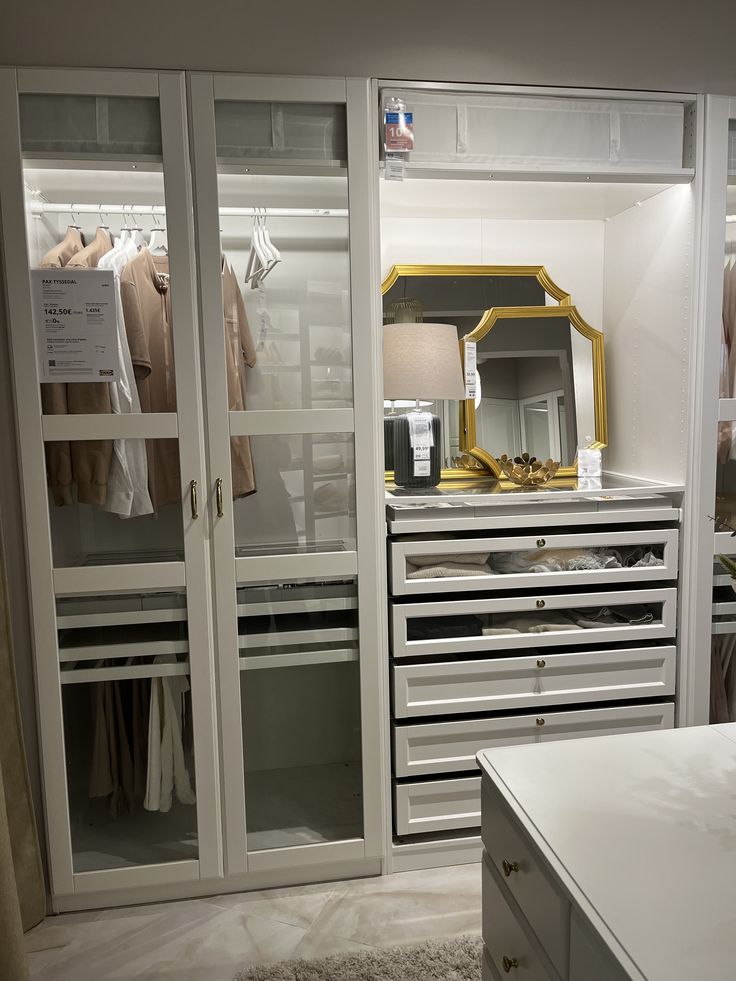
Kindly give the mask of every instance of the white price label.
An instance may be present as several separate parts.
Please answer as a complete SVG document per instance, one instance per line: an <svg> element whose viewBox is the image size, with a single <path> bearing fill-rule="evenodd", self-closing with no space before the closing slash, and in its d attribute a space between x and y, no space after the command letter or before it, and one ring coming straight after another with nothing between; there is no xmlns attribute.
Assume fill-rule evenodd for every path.
<svg viewBox="0 0 736 981"><path fill-rule="evenodd" d="M473 341L464 341L464 348L465 392L465 398L469 400L474 400L476 396L476 381L477 375L476 366L477 362L476 351L476 343Z"/></svg>
<svg viewBox="0 0 736 981"><path fill-rule="evenodd" d="M31 271L33 313L38 349L40 381L45 382L114 382L119 380L119 353L117 317L113 270L80 269L43 269Z"/></svg>
<svg viewBox="0 0 736 981"><path fill-rule="evenodd" d="M431 449L434 444L432 428L432 417L431 413L411 412L407 416L413 460L413 476L429 476L431 471Z"/></svg>
<svg viewBox="0 0 736 981"><path fill-rule="evenodd" d="M384 178L388 181L404 181L404 164L403 160L387 156L385 160Z"/></svg>

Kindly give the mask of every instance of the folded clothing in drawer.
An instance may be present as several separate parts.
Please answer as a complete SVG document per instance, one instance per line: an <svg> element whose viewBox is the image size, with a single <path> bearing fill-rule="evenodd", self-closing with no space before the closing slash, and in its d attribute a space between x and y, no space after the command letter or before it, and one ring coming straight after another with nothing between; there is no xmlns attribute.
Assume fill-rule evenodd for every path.
<svg viewBox="0 0 736 981"><path fill-rule="evenodd" d="M645 604L629 604L615 607L597 607L541 612L526 612L509 615L500 614L464 615L409 618L407 625L407 641L414 641L467 637L492 636L508 634L530 634L563 631L580 631L610 626L642 625L656 622L660 619L651 607Z"/></svg>
<svg viewBox="0 0 736 981"><path fill-rule="evenodd" d="M408 634L408 640L443 639L448 636L461 637L482 636L484 621L479 617L472 615L417 618L409 621L407 626Z"/></svg>
<svg viewBox="0 0 736 981"><path fill-rule="evenodd" d="M607 548L568 548L515 551L413 555L406 559L407 580L507 575L514 574L537 574L579 571L597 571L614 569L664 567L663 549L659 546L632 546L617 549Z"/></svg>
<svg viewBox="0 0 736 981"><path fill-rule="evenodd" d="M423 579L486 576L493 574L487 563L491 554L487 551L479 553L457 553L438 555L414 556L407 560L407 579Z"/></svg>

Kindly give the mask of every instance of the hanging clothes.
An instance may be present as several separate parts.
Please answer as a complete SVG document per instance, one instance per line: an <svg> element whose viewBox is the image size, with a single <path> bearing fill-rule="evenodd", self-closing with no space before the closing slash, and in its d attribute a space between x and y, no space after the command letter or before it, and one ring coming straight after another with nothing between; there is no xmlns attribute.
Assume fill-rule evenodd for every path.
<svg viewBox="0 0 736 981"><path fill-rule="evenodd" d="M89 798L108 798L111 815L116 817L123 813L129 813L139 808L144 799L146 789L148 722L150 687L148 679L133 679L129 681L97 682L93 687L94 709L94 726L93 747L89 786Z"/></svg>
<svg viewBox="0 0 736 981"><path fill-rule="evenodd" d="M72 487L73 477L72 473L71 448L68 441L53 441L45 444L48 485L54 502L58 506L73 504ZM60 268L66 265L74 255L82 251L84 243L80 230L74 226L69 226L62 241L45 255L39 264L39 268ZM53 382L41 384L42 412L46 415L68 415L67 386L63 383Z"/></svg>
<svg viewBox="0 0 736 981"><path fill-rule="evenodd" d="M107 487L113 452L113 442L109 440L77 440L70 442L72 478L77 487L77 500L82 503L104 506L107 494ZM104 382L68 383L65 390L68 414L91 414L95 415L110 414L112 409L109 383ZM98 228L93 242L71 257L65 268L94 269L101 257L113 247L108 230Z"/></svg>
<svg viewBox="0 0 736 981"><path fill-rule="evenodd" d="M58 268L66 266L73 257L84 249L85 245L80 229L75 226L69 226L62 241L48 252L39 264L39 268Z"/></svg>
<svg viewBox="0 0 736 981"><path fill-rule="evenodd" d="M185 708L185 697L190 688L188 679L182 675L152 679L150 697L147 786L144 806L147 810L167 812L171 809L174 792L178 801L183 804L194 805L196 800L186 763L183 740ZM155 663L176 663L175 655L164 655L156 658Z"/></svg>
<svg viewBox="0 0 736 981"><path fill-rule="evenodd" d="M109 229L98 227L92 242L73 255L65 265L72 268L96 268L102 256L112 249L113 244Z"/></svg>
<svg viewBox="0 0 736 981"><path fill-rule="evenodd" d="M222 282L228 399L228 407L230 411L246 410L246 378L245 367L255 367L257 356L246 314L243 298L235 275L224 255L222 261ZM230 439L233 495L236 499L252 494L256 489L253 463L249 436L239 436Z"/></svg>
<svg viewBox="0 0 736 981"><path fill-rule="evenodd" d="M145 247L120 272L120 289L124 321L142 412L176 412L176 394L169 281L169 261L167 256L154 256ZM182 493L178 446L177 439L146 440L149 494L154 509L182 501Z"/></svg>
<svg viewBox="0 0 736 981"><path fill-rule="evenodd" d="M145 439L118 439L113 442L113 454L108 481L107 496L103 508L122 517L138 516L152 513L153 507L148 489L148 470ZM140 413L141 409L126 330L120 290L120 277L123 269L138 253L138 249L131 239L117 241L113 249L101 258L98 268L113 270L118 330L119 380L109 386L112 411L119 414Z"/></svg>

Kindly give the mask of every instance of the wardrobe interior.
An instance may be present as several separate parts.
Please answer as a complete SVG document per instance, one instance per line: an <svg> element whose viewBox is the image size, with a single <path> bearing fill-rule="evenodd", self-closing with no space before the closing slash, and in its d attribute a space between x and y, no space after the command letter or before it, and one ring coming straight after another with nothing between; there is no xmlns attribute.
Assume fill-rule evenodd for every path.
<svg viewBox="0 0 736 981"><path fill-rule="evenodd" d="M225 311L224 344L229 343L226 277L230 270L244 307L252 353L239 365L235 396L229 387L229 410L305 410L353 406L345 107L219 102L215 106L217 177ZM187 595L185 590L57 595L56 603L74 872L197 859L196 757L189 682L190 658L209 658L212 652L189 649ZM237 582L237 650L228 653L239 665L248 851L362 837L361 719L356 577L305 576L298 579ZM113 243L123 232L156 256L159 270L167 268L166 195L158 106L154 99L20 95L20 111L30 268L35 268L71 231L89 244L103 231ZM273 424L266 435L232 436L236 558L355 550L354 435L334 432L280 435ZM190 507L189 495L151 495L152 507L123 515L102 502L82 501L73 481L70 499L59 502L48 492L54 568L176 561L184 558L184 510ZM150 794L162 761L153 759L151 710L159 697L162 739L174 742L173 794ZM257 228L265 226L279 259L262 281L248 278ZM148 459L167 460L164 478L179 486L177 439L145 440ZM250 444L253 484L238 494L235 467L244 440ZM176 324L166 356L168 394L176 391ZM91 447L88 440L69 448L72 461ZM50 469L57 444L46 443Z"/></svg>
<svg viewBox="0 0 736 981"><path fill-rule="evenodd" d="M385 89L382 97L398 94L414 114L415 150L407 156L402 180L380 180L381 276L385 281L394 265L543 266L556 286L568 294L584 320L604 333L609 445L603 452L603 470L611 475L680 485L685 479L688 335L691 319L695 201L694 172L683 166L683 106L648 105L638 108L615 104L546 100ZM462 310L459 300L473 289L471 281L454 278L455 287L438 288L422 315L424 320L456 323L460 337L471 331L486 307L556 303L540 286L538 297L526 297L507 279L496 293L472 295L471 309ZM498 403L509 396L510 374L488 363L479 366L483 398ZM456 408L450 403L438 410L448 430L444 466L450 466L458 451ZM400 317L386 303L411 300L411 278L400 281L384 295L384 322ZM501 445L512 449L512 426ZM613 132L620 125L616 157ZM675 180L654 177L668 170ZM478 427L482 427L484 406L480 406Z"/></svg>

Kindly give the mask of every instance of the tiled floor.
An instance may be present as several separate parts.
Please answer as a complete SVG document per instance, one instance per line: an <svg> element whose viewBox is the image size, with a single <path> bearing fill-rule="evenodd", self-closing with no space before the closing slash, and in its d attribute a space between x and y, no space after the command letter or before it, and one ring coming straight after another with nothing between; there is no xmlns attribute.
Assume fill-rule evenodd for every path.
<svg viewBox="0 0 736 981"><path fill-rule="evenodd" d="M31 976L36 981L216 981L231 981L239 969L254 962L294 957L317 957L332 952L393 945L480 932L480 866L471 865L335 883L235 894L202 899L51 917L26 936Z"/></svg>

